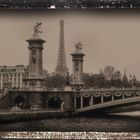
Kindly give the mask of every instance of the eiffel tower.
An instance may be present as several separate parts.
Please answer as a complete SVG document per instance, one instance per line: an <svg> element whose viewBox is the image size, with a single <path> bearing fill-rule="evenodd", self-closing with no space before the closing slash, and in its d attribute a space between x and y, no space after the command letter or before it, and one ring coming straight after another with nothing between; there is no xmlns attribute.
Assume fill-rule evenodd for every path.
<svg viewBox="0 0 140 140"><path fill-rule="evenodd" d="M66 62L65 50L64 35L64 21L62 20L60 20L60 33L59 44L59 48L57 61L57 65L55 70L55 74L58 74L62 76L67 76L68 72L68 70Z"/></svg>

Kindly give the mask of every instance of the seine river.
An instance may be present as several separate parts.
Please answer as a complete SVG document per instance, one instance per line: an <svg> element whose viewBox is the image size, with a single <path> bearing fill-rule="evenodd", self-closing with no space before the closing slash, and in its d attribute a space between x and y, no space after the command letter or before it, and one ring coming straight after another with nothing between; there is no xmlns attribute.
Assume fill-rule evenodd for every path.
<svg viewBox="0 0 140 140"><path fill-rule="evenodd" d="M0 131L43 131L98 131L105 132L110 131L114 132L114 131L118 132L123 131L131 131L135 132L140 130L140 111L136 111L134 112L118 113L118 114L106 116L99 117L95 116L85 117L78 117L64 118L56 118L40 120L29 121L19 122L1 122L0 125Z"/></svg>

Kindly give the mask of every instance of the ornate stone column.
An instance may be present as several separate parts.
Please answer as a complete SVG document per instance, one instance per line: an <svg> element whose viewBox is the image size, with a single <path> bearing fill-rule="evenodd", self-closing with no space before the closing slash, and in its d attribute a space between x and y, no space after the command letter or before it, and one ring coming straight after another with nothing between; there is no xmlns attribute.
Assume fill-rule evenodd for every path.
<svg viewBox="0 0 140 140"><path fill-rule="evenodd" d="M81 48L82 44L80 42L75 44L76 48L75 52L70 55L72 55L73 67L73 76L72 83L71 85L76 88L82 88L83 84L84 86L83 77L83 58L85 55L82 51L82 46Z"/></svg>
<svg viewBox="0 0 140 140"><path fill-rule="evenodd" d="M39 36L40 32L41 34L40 27L42 23L36 23L36 24L33 29L34 29L34 32L31 38L25 41L29 42L28 43L29 55L29 73L28 78L27 76L24 80L25 89L26 88L30 91L31 95L30 99L31 104L31 108L40 108L42 103L42 98L41 93L44 89L45 87L44 82L45 80L42 75L42 69L43 63L42 59L43 55L43 45L46 41L40 38L42 37Z"/></svg>

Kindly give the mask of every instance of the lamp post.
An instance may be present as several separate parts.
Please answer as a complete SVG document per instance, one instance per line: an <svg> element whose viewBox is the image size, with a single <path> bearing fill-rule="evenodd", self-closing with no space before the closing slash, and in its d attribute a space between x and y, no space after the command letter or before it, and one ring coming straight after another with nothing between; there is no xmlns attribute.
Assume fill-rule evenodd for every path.
<svg viewBox="0 0 140 140"><path fill-rule="evenodd" d="M90 83L91 81L91 87L93 90L94 86L94 77L92 73L90 77L91 77Z"/></svg>
<svg viewBox="0 0 140 140"><path fill-rule="evenodd" d="M129 75L130 80L129 81L131 87L132 85L132 75Z"/></svg>
<svg viewBox="0 0 140 140"><path fill-rule="evenodd" d="M132 79L133 83L132 81L134 87L135 85L136 87L136 78L134 74Z"/></svg>
<svg viewBox="0 0 140 140"><path fill-rule="evenodd" d="M128 76L130 77L130 85L132 86L136 86L136 79L135 75L131 76L133 75Z"/></svg>

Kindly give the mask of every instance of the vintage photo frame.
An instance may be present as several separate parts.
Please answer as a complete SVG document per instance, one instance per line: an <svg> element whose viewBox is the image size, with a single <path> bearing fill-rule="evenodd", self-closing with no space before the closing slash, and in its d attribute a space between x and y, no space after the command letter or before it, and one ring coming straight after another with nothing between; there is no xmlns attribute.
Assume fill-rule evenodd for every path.
<svg viewBox="0 0 140 140"><path fill-rule="evenodd" d="M63 46L63 41L65 41L65 46L66 44L70 43L69 47L73 46L69 49L66 48L66 56L67 60L68 68L71 67L71 73L72 73L72 68L73 68L72 62L74 62L75 54L73 52L74 51L74 46L77 47L78 57L80 53L83 58L80 59L85 59L84 65L83 65L83 69L86 66L86 70L89 72L96 71L94 73L97 73L97 69L101 72L103 72L104 69L100 70L102 67L116 63L115 68L118 66L119 68L116 69L121 69L121 72L127 71L128 68L128 72L131 75L131 77L128 76L129 80L132 80L132 85L130 85L131 87L126 87L123 85L124 87L118 87L121 88L122 93L122 96L127 96L127 94L129 94L130 90L136 97L140 95L138 95L138 91L139 91L139 83L138 83L138 89L135 82L137 81L133 79L133 76L136 76L137 80L139 82L139 77L138 77L138 70L134 71L134 69L137 69L138 67L138 59L139 57L137 57L134 59L131 56L133 56L137 54L131 54L132 48L127 50L125 47L124 48L119 48L114 51L113 50L108 50L108 52L105 51L103 48L98 49L98 47L101 47L101 44L107 46L107 43L104 42L100 43L101 40L106 41L102 39L103 36L100 38L100 35L103 34L105 36L106 35L106 39L107 39L107 36L111 37L111 35L109 35L109 33L113 33L112 31L109 30L114 28L115 29L113 35L117 34L116 37L121 36L121 33L123 38L123 35L129 36L124 38L124 41L125 39L130 39L128 44L123 42L123 39L120 42L124 43L124 45L132 46L133 44L139 46L138 42L138 31L139 31L138 24L139 24L139 18L138 17L140 13L139 8L139 2L131 3L132 1L127 2L126 0L125 2L111 2L108 1L106 3L104 1L100 1L100 4L98 0L98 3L96 4L90 1L88 1L89 3L87 3L84 1L80 1L73 3L68 3L66 1L61 1L60 5L59 3L49 3L48 7L42 7L42 4L36 2L35 5L33 5L33 7L28 6L28 4L26 2L23 5L20 3L20 6L16 5L16 6L12 2L7 2L7 5L5 5L5 3L2 3L0 10L1 9L0 19L2 17L3 20L1 26L3 26L2 32L5 40L2 41L8 42L8 39L10 43L10 41L8 37L8 34L12 36L12 34L10 32L17 28L19 30L17 31L20 35L23 30L24 34L15 39L16 41L14 42L16 44L16 41L19 43L19 45L21 40L16 40L16 39L22 39L23 42L27 41L27 44L21 43L21 46L27 45L25 46L26 49L18 49L19 55L16 56L20 56L20 51L26 50L26 58L22 58L23 56L21 56L21 59L23 63L28 65L28 59L30 59L28 55L28 48L26 46L28 46L30 51L30 48L32 48L32 43L35 43L31 41L34 41L34 37L36 39L38 39L38 35L41 43L44 43L46 41L46 43L48 43L48 45L46 45L46 48L43 51L49 49L49 44L54 50L55 53L53 55L57 55L56 52L58 52L58 48L62 45ZM89 129L85 130L85 129L79 129L79 131L69 131L69 129L63 130L61 128L59 132L59 129L54 129L47 130L46 131L42 129L40 130L30 129L29 131L23 130L22 129L18 131L18 129L11 130L9 131L9 129L6 130L5 128L3 129L1 128L0 137L1 139L139 139L140 134L139 134L139 127L137 126L137 128L135 129L134 127L133 129L126 128L123 129L124 131L120 131L116 129L114 129L112 131L110 131L111 129L103 129L103 130L99 129L98 130L95 129L95 130L91 128L91 131L88 131ZM112 61L109 61L109 59L106 60L106 62L101 62L99 60L95 60L96 61L95 67L99 67L94 69L91 68L94 67L94 64L92 66L90 66L91 63L87 65L88 61L92 61L94 57L92 56L92 52L94 52L93 54L96 55L96 53L99 54L101 53L102 56L105 53L106 55L110 55L113 52L112 56L107 56L112 58ZM124 60L124 62L127 63L122 66L122 62L120 62L120 65L119 64L117 58L113 59L113 55L115 55L115 51L118 53L118 57L123 58L119 60L126 58L129 59L129 61L132 61L133 64L130 65L130 62L128 63ZM54 33L56 29L56 35L53 37L54 34L51 35L52 38L49 38L48 40L51 40L53 43L47 42L47 39L42 40L42 38L40 39L40 33L42 33L48 36L52 29L52 33ZM66 24L64 29L64 35L62 35L66 40L63 40L63 38L60 37L62 33L61 32L61 23L59 23L61 21L61 19L64 20L64 24ZM109 92L120 92L120 89L118 90L116 89L116 87L109 87ZM74 64L75 64L75 73L80 69L80 67L76 67L80 65L79 62L76 60ZM8 63L8 57L7 57L7 61L3 62L1 65L9 65L11 63L11 66L14 59L11 58L11 61ZM36 63L36 56L37 54L39 55L38 52L34 51L33 56L32 55L33 63ZM27 81L27 85L28 85L28 81L31 81L29 83L33 84L31 86L33 86L35 84L35 81L32 79L25 78L25 82ZM79 84L76 90L78 90L76 96L79 97L79 90L83 86L82 83ZM10 21L11 19L15 20L15 24L16 24L16 18L18 23L17 23L17 27L12 25L14 22L10 25ZM90 81L91 83L91 88L94 88L90 90L98 91L98 87L92 87L92 84L94 83L94 81ZM29 24L30 27L28 27L28 29L26 29L26 32L29 31L29 33L25 33L25 27L24 24L21 24L24 21L26 25ZM121 43L116 42L118 40L114 38L114 41L111 40L113 45L113 42L116 43L117 45L114 45L115 47L117 47L117 45L121 45ZM77 29L78 33L74 32L76 34L68 33L69 31L66 31L68 29L69 30L76 30ZM48 67L52 70L52 68L58 63L59 53L56 64L53 65L52 67L51 64L48 64ZM30 14L30 17L37 16L35 18L33 18L33 21L32 20L29 20L29 17L27 18L27 22L25 21L27 16ZM49 29L45 27L42 31L42 28L40 28L41 23L46 26L51 27ZM121 25L125 27L123 24L126 24L126 28L121 32L121 30L118 27L121 27ZM45 19L45 17L47 15L47 18L53 20L54 21L47 24L47 19ZM132 33L133 35L136 35L132 37L137 38L131 41L131 36L128 35L129 33ZM103 92L105 91L107 97L108 96L108 87L107 90L104 90L104 88L100 87ZM102 28L102 31L100 29L99 32L95 29L103 27L107 27L107 29L105 30ZM91 48L89 50L86 50L84 47L88 48L89 45L93 45L91 50ZM70 79L70 76L66 76L66 81L69 81L74 79ZM130 108L131 111L136 110L140 110L138 109L139 106L136 107L136 110L135 110L135 105L134 108ZM6 26L4 22L6 21L9 22L7 25L9 24L9 28L5 27ZM74 27L74 24L72 24L72 20L78 22L75 24L76 28ZM138 52L139 49L136 46L135 49L138 49L134 51L135 53ZM85 94L83 93L83 96L88 97L89 96L88 93ZM138 124L138 120L139 120L138 116L134 117L134 119L136 119ZM14 100L14 96L10 96L12 102ZM12 53L14 53L12 50L9 54L7 53L9 56L12 55ZM7 50L3 50L3 47L1 47L1 52L3 50L5 53ZM69 90L69 82L67 83L68 85L66 90ZM50 63L56 61L56 57L55 60L50 60ZM69 25L73 26L74 29L69 28ZM82 19L78 19L78 16L82 16ZM9 49L8 51L10 51L10 46L4 49ZM115 94L111 93L112 97L115 97ZM136 103L139 104L139 100L135 100ZM130 21L134 21L132 22L133 25L129 24ZM134 30L129 29L135 26ZM121 51L124 52L124 56L120 56L123 55L123 53L120 53ZM59 90L55 88L55 92L57 92ZM1 126L4 126L4 122L1 122L2 124ZM87 25L87 27L84 26L84 30L82 25ZM110 27L107 24L109 24L114 27ZM81 53L81 49L83 47L83 52ZM75 88L75 85L72 85L72 88ZM130 101L130 104L133 103L133 100ZM115 22L112 19L115 19L115 16L117 20L115 20ZM46 60L48 58L50 59L50 57L45 57ZM100 57L101 61L103 61L103 58ZM106 31L106 33L102 33L102 31ZM86 41L86 36L88 38L88 41ZM48 50L50 53L53 53L52 51ZM107 64L106 62L109 61L110 64ZM128 108L123 108L124 110L127 110ZM110 40L105 40L110 43ZM88 41L93 41L88 44ZM90 73L90 76L93 76L93 74ZM21 62L16 60L17 58L15 58L15 61ZM38 96L33 98L40 98ZM56 19L54 20L54 17L56 16ZM99 23L103 23L100 26ZM12 30L12 26L15 28ZM120 34L117 34L120 30ZM127 32L126 34L123 34L124 32ZM78 37L76 35L79 35L81 37ZM98 58L99 56L98 54L97 57L94 58ZM136 67L132 69L130 67ZM120 110L116 110L118 113ZM1 59L4 58L2 55ZM93 35L93 30L95 34ZM96 46L94 51L94 46ZM69 55L69 58L67 57L67 55ZM47 64L45 65L47 69ZM88 71L88 66L90 70ZM42 84L40 79L40 84ZM56 24L57 26L53 27ZM97 21L95 21L95 19L97 19ZM84 21L84 23L82 23L82 21ZM87 20L89 24L87 24ZM96 33L100 33L98 35ZM25 35L29 35L29 36L25 36ZM60 40L62 41L60 44ZM88 57L88 53L90 53ZM134 74L131 75L132 72ZM11 94L15 94L11 92ZM8 29L5 31L6 28ZM83 2L85 2L84 5ZM123 22L120 21L123 20ZM57 23L54 24L57 21ZM18 27L21 24L20 27ZM53 47L53 44L55 47ZM96 50L97 52L94 52ZM110 51L111 53L108 53ZM26 59L26 62L24 61ZM84 60L81 60L81 62ZM131 69L129 72L129 69ZM12 103L10 104L12 106ZM7 125L9 122L7 122ZM8 18L10 19L9 21ZM106 18L107 20L104 19ZM72 4L72 6L70 4ZM74 16L74 18L72 16ZM23 19L21 17L23 17ZM119 24L119 26L117 26ZM113 37L111 39L113 39ZM47 53L47 51L45 53ZM2 60L0 62L2 62ZM100 63L100 65L98 65ZM131 90L129 88L131 88ZM74 100L72 102L74 102ZM129 102L129 100L127 102ZM132 116L130 118L134 116Z"/></svg>

